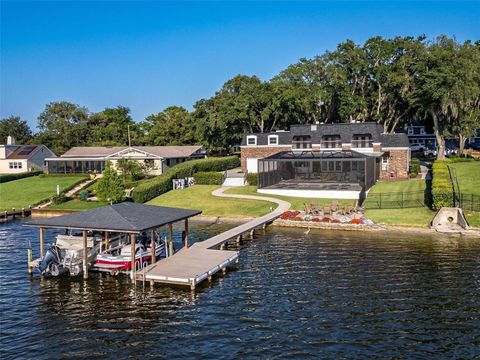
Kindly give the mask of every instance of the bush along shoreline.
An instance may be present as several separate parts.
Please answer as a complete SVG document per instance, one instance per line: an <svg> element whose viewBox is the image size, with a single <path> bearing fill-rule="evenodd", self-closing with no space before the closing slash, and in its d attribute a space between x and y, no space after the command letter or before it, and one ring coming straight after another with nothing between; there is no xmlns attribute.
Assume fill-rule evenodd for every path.
<svg viewBox="0 0 480 360"><path fill-rule="evenodd" d="M41 171L29 171L31 172L26 172L15 174L8 174L0 175L0 183L4 183L24 178L35 176L37 176L44 173Z"/></svg>
<svg viewBox="0 0 480 360"><path fill-rule="evenodd" d="M228 156L230 157L210 158L189 161L176 165L169 169L163 174L153 178L141 181L133 191L132 196L133 200L137 203L144 203L173 189L171 180L181 178L190 177L197 173L206 172L217 172L232 169L240 166L240 159L236 156Z"/></svg>

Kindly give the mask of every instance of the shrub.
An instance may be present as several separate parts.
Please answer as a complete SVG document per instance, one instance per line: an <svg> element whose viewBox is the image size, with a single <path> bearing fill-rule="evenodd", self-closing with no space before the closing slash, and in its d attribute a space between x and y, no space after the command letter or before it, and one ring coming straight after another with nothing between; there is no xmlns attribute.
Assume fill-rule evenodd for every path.
<svg viewBox="0 0 480 360"><path fill-rule="evenodd" d="M171 190L172 188L172 180L176 178L182 178L189 177L199 172L223 171L237 167L240 165L240 161L238 157L234 156L229 156L231 157L210 158L188 161L174 166L169 169L163 174L159 176L141 181L134 190L132 196L135 202L139 203L143 203Z"/></svg>
<svg viewBox="0 0 480 360"><path fill-rule="evenodd" d="M258 174L254 173L247 173L247 175L246 179L249 185L256 186L258 185Z"/></svg>
<svg viewBox="0 0 480 360"><path fill-rule="evenodd" d="M433 200L432 206L434 210L438 210L442 207L449 207L453 206L453 188L451 182L447 164L447 161L442 160L438 160L433 163L432 169L432 202Z"/></svg>
<svg viewBox="0 0 480 360"><path fill-rule="evenodd" d="M412 178L412 179L417 177L418 175L418 173L416 172L410 172L409 177Z"/></svg>
<svg viewBox="0 0 480 360"><path fill-rule="evenodd" d="M207 185L221 185L223 182L223 174L219 172L215 172L211 171L213 172L198 172L193 175L196 184Z"/></svg>
<svg viewBox="0 0 480 360"><path fill-rule="evenodd" d="M15 174L8 174L0 175L0 183L5 183L11 181L20 179L28 177L35 176L42 174L42 171L32 171L30 172L26 172Z"/></svg>
<svg viewBox="0 0 480 360"><path fill-rule="evenodd" d="M57 205L65 202L69 200L62 192L60 195L55 195L50 198L51 203Z"/></svg>
<svg viewBox="0 0 480 360"><path fill-rule="evenodd" d="M125 193L124 188L122 181L117 172L111 165L110 161L107 161L105 170L103 172L102 177L98 180L96 188L97 190L97 195L101 200L108 201L113 203L122 201L125 197Z"/></svg>
<svg viewBox="0 0 480 360"><path fill-rule="evenodd" d="M420 171L420 160L416 158L413 158L410 163L410 168L409 170L410 174L410 178L414 178L417 177L417 176Z"/></svg>

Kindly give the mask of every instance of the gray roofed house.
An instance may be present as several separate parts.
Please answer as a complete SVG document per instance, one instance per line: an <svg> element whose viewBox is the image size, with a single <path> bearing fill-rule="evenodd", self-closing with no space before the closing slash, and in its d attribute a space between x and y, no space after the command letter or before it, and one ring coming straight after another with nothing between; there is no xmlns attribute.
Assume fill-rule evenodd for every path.
<svg viewBox="0 0 480 360"><path fill-rule="evenodd" d="M101 173L105 167L106 161L110 161L114 167L119 159L125 159L137 161L147 166L150 170L150 175L160 175L170 167L182 162L194 159L205 158L207 155L206 149L200 145L190 145L186 146L137 146L73 147L58 158L46 158L48 173Z"/></svg>
<svg viewBox="0 0 480 360"><path fill-rule="evenodd" d="M280 131L265 133L246 133L242 140L241 149L242 171L259 174L259 191L274 194L297 196L303 196L298 190L299 184L325 189L325 183L347 183L359 185L365 191L381 178L408 178L410 158L409 143L407 135L403 133L396 134L384 133L383 126L375 122L351 123L317 124L292 125L289 131ZM307 191L304 197L315 197L315 191ZM285 193L286 188L293 191ZM276 188L283 188L280 192ZM343 194L336 194L337 198Z"/></svg>

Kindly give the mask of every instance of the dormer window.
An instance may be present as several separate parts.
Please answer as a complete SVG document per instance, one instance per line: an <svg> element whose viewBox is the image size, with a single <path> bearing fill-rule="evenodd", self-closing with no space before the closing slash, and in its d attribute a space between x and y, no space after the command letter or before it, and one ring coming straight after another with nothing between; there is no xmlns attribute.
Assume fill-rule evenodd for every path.
<svg viewBox="0 0 480 360"><path fill-rule="evenodd" d="M257 137L253 135L249 135L248 137L247 135L247 145L257 145Z"/></svg>
<svg viewBox="0 0 480 360"><path fill-rule="evenodd" d="M321 148L340 148L342 147L341 140L341 136L339 135L326 135L322 137L321 144Z"/></svg>
<svg viewBox="0 0 480 360"><path fill-rule="evenodd" d="M352 148L369 148L373 146L372 141L372 135L370 134L354 134L352 140Z"/></svg>
<svg viewBox="0 0 480 360"><path fill-rule="evenodd" d="M292 149L311 149L312 147L312 145L311 136L307 135L304 135L300 136L294 136L293 138L292 145Z"/></svg>
<svg viewBox="0 0 480 360"><path fill-rule="evenodd" d="M268 138L268 145L278 145L278 135L269 135Z"/></svg>

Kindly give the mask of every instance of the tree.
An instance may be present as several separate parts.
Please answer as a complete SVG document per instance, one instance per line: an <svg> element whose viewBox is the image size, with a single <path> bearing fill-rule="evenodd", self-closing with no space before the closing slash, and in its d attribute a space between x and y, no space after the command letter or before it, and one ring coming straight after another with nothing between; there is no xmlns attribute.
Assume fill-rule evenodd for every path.
<svg viewBox="0 0 480 360"><path fill-rule="evenodd" d="M97 196L102 200L107 201L111 204L123 201L125 198L125 194L124 187L122 181L117 172L111 165L110 161L106 161L106 166L102 174L102 177L97 181L96 190Z"/></svg>
<svg viewBox="0 0 480 360"><path fill-rule="evenodd" d="M9 135L13 136L18 144L25 144L29 143L32 139L32 132L27 122L27 121L21 119L19 116L12 116L0 120L0 144L6 144L7 138Z"/></svg>
<svg viewBox="0 0 480 360"><path fill-rule="evenodd" d="M145 134L141 142L150 145L192 145L196 143L195 128L191 115L184 107L172 106L155 115L148 116L145 121L138 125L143 130Z"/></svg>
<svg viewBox="0 0 480 360"><path fill-rule="evenodd" d="M125 159L118 159L116 168L121 172L123 180L125 186L127 176L130 176L134 180L139 180L145 177L147 170L146 166L142 166L139 162L131 160Z"/></svg>
<svg viewBox="0 0 480 360"><path fill-rule="evenodd" d="M86 108L64 101L60 102L54 102L47 104L44 111L38 116L38 127L41 131L37 136L37 140L43 143L52 149L55 153L62 153L74 146L84 144L88 129L83 129L78 125L87 119L89 114Z"/></svg>

